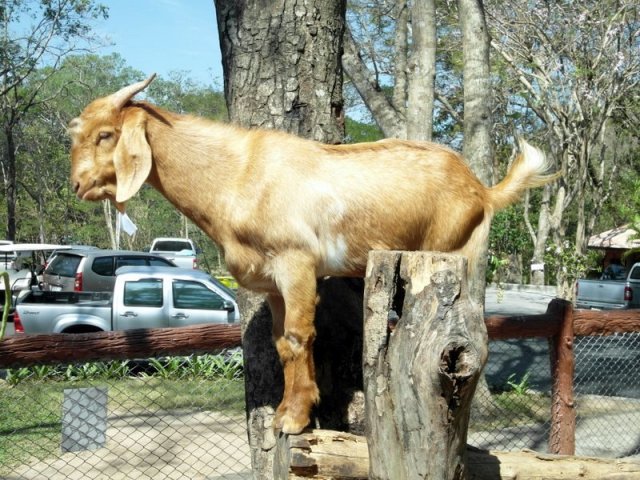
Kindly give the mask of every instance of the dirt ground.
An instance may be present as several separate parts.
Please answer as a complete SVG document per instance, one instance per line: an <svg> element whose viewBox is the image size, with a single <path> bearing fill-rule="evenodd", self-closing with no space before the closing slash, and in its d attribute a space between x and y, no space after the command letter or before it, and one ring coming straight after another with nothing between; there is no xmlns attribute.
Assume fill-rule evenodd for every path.
<svg viewBox="0 0 640 480"><path fill-rule="evenodd" d="M19 479L76 480L85 479L108 480L135 479L139 480L164 479L219 480L251 479L249 447L247 441L244 416L240 415L232 417L212 412L181 413L147 416L109 416L106 446L97 450L61 453L59 457L30 463L15 470L13 474L2 478L8 480Z"/></svg>

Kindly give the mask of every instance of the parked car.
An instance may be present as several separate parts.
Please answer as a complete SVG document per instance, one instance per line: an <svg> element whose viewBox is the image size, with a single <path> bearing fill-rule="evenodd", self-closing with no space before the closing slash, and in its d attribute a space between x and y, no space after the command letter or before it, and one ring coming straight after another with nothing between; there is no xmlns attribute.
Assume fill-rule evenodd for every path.
<svg viewBox="0 0 640 480"><path fill-rule="evenodd" d="M72 249L58 252L48 263L43 273L41 288L46 291L81 291L112 292L115 281L116 270L121 267L130 265L141 266L160 266L177 267L174 263L159 255L143 252L118 250L82 249Z"/></svg>
<svg viewBox="0 0 640 480"><path fill-rule="evenodd" d="M628 274L616 267L612 267L605 270L600 279L596 280L581 279L576 282L576 308L599 309L609 309L640 308L640 263L636 263L629 269Z"/></svg>
<svg viewBox="0 0 640 480"><path fill-rule="evenodd" d="M14 320L24 334L55 333L78 333L145 328L179 327L207 323L239 323L239 314L234 292L204 272L172 267L151 267L129 266L118 269L113 292L60 292L33 290L17 302Z"/></svg>
<svg viewBox="0 0 640 480"><path fill-rule="evenodd" d="M199 251L194 242L190 239L186 238L164 237L153 239L149 252L158 254L174 262L178 267L198 269L197 254Z"/></svg>

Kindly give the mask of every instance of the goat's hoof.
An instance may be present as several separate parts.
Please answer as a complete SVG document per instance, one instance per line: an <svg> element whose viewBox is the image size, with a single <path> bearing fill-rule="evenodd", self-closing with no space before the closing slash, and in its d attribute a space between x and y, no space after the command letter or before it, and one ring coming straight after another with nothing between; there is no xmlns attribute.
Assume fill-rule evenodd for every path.
<svg viewBox="0 0 640 480"><path fill-rule="evenodd" d="M308 419L301 421L289 415L285 414L280 420L280 424L278 429L283 433L287 434L292 435L300 434L309 423Z"/></svg>
<svg viewBox="0 0 640 480"><path fill-rule="evenodd" d="M308 415L293 415L287 408L282 405L281 404L277 410L273 425L275 432L280 432L293 435L301 433L308 424L310 420Z"/></svg>

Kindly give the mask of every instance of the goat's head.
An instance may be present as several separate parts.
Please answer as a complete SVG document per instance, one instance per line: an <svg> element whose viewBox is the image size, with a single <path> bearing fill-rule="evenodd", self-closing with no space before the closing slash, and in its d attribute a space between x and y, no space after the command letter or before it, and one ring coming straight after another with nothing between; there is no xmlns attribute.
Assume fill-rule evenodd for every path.
<svg viewBox="0 0 640 480"><path fill-rule="evenodd" d="M96 201L106 199L112 200L119 208L138 191L149 175L152 163L151 152L145 136L145 117L142 111L135 109L127 110L123 108L134 96L148 86L155 77L155 73L145 80L128 86L109 96L97 99L88 105L79 116L71 121L68 129L72 140L71 155L71 181L75 192L80 199Z"/></svg>

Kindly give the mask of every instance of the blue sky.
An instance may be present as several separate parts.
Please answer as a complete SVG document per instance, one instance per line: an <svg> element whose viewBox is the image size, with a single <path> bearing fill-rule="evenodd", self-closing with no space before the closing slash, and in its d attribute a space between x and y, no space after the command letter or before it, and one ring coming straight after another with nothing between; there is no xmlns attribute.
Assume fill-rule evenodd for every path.
<svg viewBox="0 0 640 480"><path fill-rule="evenodd" d="M107 54L113 51L118 52L126 61L128 65L141 71L147 75L154 72L166 78L170 71L186 71L192 79L205 84L222 88L222 67L214 5L214 0L101 0L109 9L109 19L96 23L96 32L108 38L115 45L99 50L99 54Z"/></svg>

